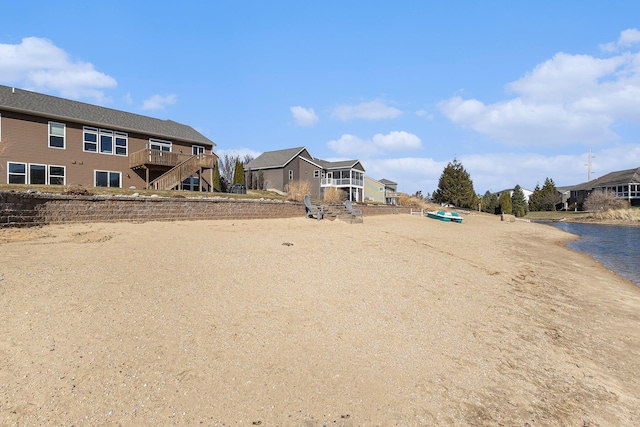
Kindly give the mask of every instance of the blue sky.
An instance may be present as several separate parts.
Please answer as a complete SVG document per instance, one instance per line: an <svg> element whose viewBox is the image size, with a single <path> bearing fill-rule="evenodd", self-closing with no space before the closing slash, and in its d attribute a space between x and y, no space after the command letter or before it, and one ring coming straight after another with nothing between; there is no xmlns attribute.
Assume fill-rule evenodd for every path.
<svg viewBox="0 0 640 427"><path fill-rule="evenodd" d="M559 187L587 181L588 151L592 148L592 179L618 169L640 167L640 4L636 1L358 1L104 1L59 1L54 4L38 0L4 4L0 37L0 83L187 124L217 143L216 153L257 154L305 145L314 156L327 160L360 159L370 177L397 181L401 192L433 192L446 164L457 157L471 175L477 194L520 185L530 189L550 176Z"/></svg>

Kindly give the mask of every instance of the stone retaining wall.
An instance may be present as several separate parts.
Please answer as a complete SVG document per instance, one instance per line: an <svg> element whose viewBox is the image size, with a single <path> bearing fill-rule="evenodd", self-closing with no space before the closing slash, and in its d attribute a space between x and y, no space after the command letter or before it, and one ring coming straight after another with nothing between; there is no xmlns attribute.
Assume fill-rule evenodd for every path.
<svg viewBox="0 0 640 427"><path fill-rule="evenodd" d="M14 192L0 192L0 227L13 226L34 226L47 224L66 223L132 221L191 220L279 218L301 217L305 215L304 204L285 201L220 198L176 198L132 196L76 196L40 193ZM384 206L359 206L365 215L379 215L409 212L407 208Z"/></svg>

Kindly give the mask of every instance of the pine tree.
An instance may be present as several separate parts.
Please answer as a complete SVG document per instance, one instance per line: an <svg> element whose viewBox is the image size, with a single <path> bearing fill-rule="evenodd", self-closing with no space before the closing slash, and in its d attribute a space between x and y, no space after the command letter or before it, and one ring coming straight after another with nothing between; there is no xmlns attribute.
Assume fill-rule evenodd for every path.
<svg viewBox="0 0 640 427"><path fill-rule="evenodd" d="M233 179L233 184L245 184L244 168L242 163L238 158L236 161Z"/></svg>
<svg viewBox="0 0 640 427"><path fill-rule="evenodd" d="M495 214L497 209L499 205L498 199L495 193L491 193L490 191L486 191L482 198L482 211L488 213Z"/></svg>
<svg viewBox="0 0 640 427"><path fill-rule="evenodd" d="M551 211L555 211L557 204L561 202L561 198L553 181L551 178L546 178L545 182L541 190L540 210Z"/></svg>
<svg viewBox="0 0 640 427"><path fill-rule="evenodd" d="M212 190L216 192L220 192L222 191L221 187L220 170L218 166L216 165L213 172L213 177Z"/></svg>
<svg viewBox="0 0 640 427"><path fill-rule="evenodd" d="M542 196L541 190L538 183L536 186L533 191L529 198L529 211L540 211L541 202Z"/></svg>
<svg viewBox="0 0 640 427"><path fill-rule="evenodd" d="M473 183L468 172L464 168L462 164L456 159L455 159L447 165L442 174L439 180L438 188L433 194L433 198L435 202L443 204L450 204L458 207L473 208L477 208L477 196L473 188Z"/></svg>
<svg viewBox="0 0 640 427"><path fill-rule="evenodd" d="M528 212L528 205L526 201L524 193L519 185L516 185L513 191L511 198L512 211L515 216L520 217L525 216Z"/></svg>
<svg viewBox="0 0 640 427"><path fill-rule="evenodd" d="M499 203L501 213L508 214L512 214L511 196L509 191L505 190L500 194Z"/></svg>

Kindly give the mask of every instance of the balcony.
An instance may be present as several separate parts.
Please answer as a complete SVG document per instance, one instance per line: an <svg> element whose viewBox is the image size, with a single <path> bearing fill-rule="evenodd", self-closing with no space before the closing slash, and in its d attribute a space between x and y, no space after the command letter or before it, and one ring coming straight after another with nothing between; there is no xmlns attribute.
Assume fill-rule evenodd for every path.
<svg viewBox="0 0 640 427"><path fill-rule="evenodd" d="M359 179L341 178L333 179L335 178L321 178L321 187L364 187L364 180Z"/></svg>
<svg viewBox="0 0 640 427"><path fill-rule="evenodd" d="M144 149L133 153L129 157L129 165L131 169L146 168L151 166L156 167L165 167L172 168L194 156L191 154L186 154L170 152L152 149ZM200 164L203 167L213 167L214 163L214 156L211 154L199 154Z"/></svg>

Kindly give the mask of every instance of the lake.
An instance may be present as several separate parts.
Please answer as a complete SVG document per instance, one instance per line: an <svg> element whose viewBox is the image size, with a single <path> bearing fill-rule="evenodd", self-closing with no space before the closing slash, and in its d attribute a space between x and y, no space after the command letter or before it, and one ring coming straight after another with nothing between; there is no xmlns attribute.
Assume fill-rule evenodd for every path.
<svg viewBox="0 0 640 427"><path fill-rule="evenodd" d="M579 235L580 239L567 244L569 248L589 254L607 268L628 279L640 286L640 252L638 248L640 241L640 227L630 226L557 222L552 225L573 234Z"/></svg>

